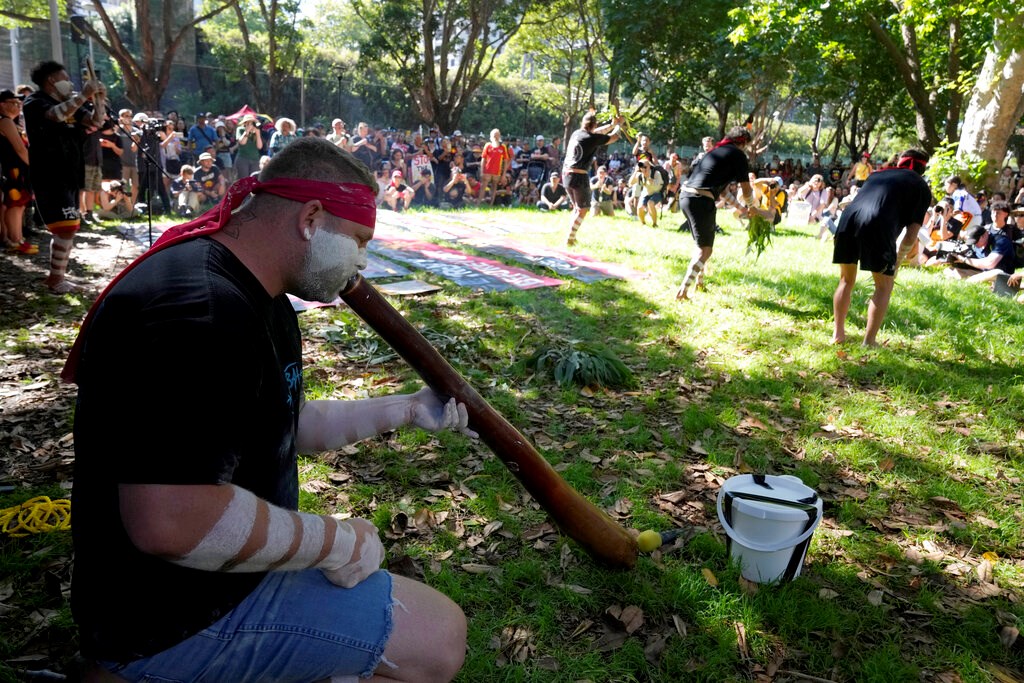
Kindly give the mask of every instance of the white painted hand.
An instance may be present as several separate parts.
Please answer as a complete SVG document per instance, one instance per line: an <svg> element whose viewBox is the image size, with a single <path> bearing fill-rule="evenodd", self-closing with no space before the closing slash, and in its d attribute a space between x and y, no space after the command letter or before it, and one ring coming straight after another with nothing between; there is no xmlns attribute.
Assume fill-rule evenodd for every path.
<svg viewBox="0 0 1024 683"><path fill-rule="evenodd" d="M459 403L453 398L446 402L433 390L427 387L412 395L413 402L410 415L410 422L414 425L434 432L448 429L462 433L471 438L477 438L479 434L468 428L469 419L465 404Z"/></svg>

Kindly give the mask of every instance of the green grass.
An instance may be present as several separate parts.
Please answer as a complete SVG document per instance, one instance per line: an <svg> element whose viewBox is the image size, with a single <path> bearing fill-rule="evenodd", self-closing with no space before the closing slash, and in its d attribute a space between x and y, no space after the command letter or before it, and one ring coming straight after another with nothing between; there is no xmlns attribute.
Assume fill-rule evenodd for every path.
<svg viewBox="0 0 1024 683"><path fill-rule="evenodd" d="M393 301L490 403L532 441L574 487L629 528L686 528L685 542L640 558L632 571L610 571L595 563L578 544L541 527L547 520L506 467L482 442L412 430L382 435L348 449L302 460L304 509L371 517L384 532L390 560L407 556L424 580L457 600L469 617L469 652L458 681L737 681L781 671L838 681L992 680L997 669L1024 670L1021 643L1011 650L999 642L1000 628L1024 622L1024 507L1021 502L1024 307L933 271L901 269L878 349L829 345L836 270L829 246L815 242L810 227L782 227L760 260L744 253L747 238L738 223L723 216L706 290L682 305L673 298L694 248L690 236L676 231L680 216L670 214L655 230L624 218L587 218L579 234L582 253L649 273L645 279L584 284L567 278L561 287L499 293L472 293L423 272L416 277L443 285L436 295ZM749 470L798 476L825 499L825 522L815 534L801 578L787 585L749 588L730 563L714 507L720 481ZM356 398L418 387L415 374L347 309L317 309L299 317L308 341L306 380L311 398ZM638 383L634 390L563 388L521 363L537 348L571 340L606 345L631 369ZM569 217L512 210L493 213L519 239L561 247ZM858 283L848 324L850 337L863 334L870 276ZM628 635L609 613L629 605L643 610L643 625ZM994 591L976 577L984 553L994 553Z"/></svg>

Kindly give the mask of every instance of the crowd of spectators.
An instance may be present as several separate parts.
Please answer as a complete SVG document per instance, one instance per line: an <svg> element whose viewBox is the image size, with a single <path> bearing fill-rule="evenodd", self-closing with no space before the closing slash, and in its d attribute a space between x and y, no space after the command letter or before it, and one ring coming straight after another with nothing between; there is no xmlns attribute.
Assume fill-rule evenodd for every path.
<svg viewBox="0 0 1024 683"><path fill-rule="evenodd" d="M378 203L383 208L401 212L417 205L459 210L467 206L533 207L544 212L571 209L561 172L563 149L559 136L506 137L496 128L487 135L464 135L460 129L447 134L435 127L411 132L359 122L351 129L342 118L300 129L290 117L273 119L252 113L230 115L198 114L189 121L177 112L137 112L125 109L110 113L107 124L86 139L86 184L80 201L83 221L133 218L152 206L153 212L191 216L216 205L234 179L258 172L267 159L301 136L321 136L352 153L373 171L379 184ZM658 145L642 132L630 147L599 149L590 173L595 213L611 216L619 212L656 227L665 214L678 212L678 190L693 166L716 142L705 136L692 156L673 144ZM866 151L851 164L825 164L816 153L809 161L764 154L753 161L751 179L761 204L774 206L779 216L800 205L808 223L818 226L818 239L830 240L843 210L872 171L892 165L892 160L879 163ZM1011 244L1020 238L1016 226L1024 209L1024 167L1005 166L991 189L974 195L961 185L948 187L948 197L940 197L928 217L927 237L915 257L921 264L934 264L956 245L962 252L987 248L963 243L972 228L997 226L998 215L986 206L991 199L1006 202L1012 220L1006 232ZM19 85L19 90L0 93L0 163L14 170L19 159L18 136L24 141L23 128L17 128L16 103L32 87ZM32 253L17 227L27 202L14 185L5 198L4 237L9 249ZM728 186L719 199L720 208L728 207L737 189ZM1009 257L996 270L1013 275ZM1003 239L982 240L990 251ZM975 216L970 224L965 224L964 215Z"/></svg>

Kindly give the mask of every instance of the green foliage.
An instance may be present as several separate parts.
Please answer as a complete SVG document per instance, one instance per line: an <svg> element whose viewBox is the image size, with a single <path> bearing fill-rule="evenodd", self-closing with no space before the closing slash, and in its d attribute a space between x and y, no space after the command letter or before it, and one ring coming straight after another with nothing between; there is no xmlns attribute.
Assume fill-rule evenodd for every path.
<svg viewBox="0 0 1024 683"><path fill-rule="evenodd" d="M564 346L545 346L534 352L525 362L527 367L541 374L550 374L559 386L566 387L573 385L618 388L628 388L635 385L635 379L631 370L608 348L599 344L577 341Z"/></svg>
<svg viewBox="0 0 1024 683"><path fill-rule="evenodd" d="M757 213L751 213L747 227L748 238L747 249L748 253L752 251L755 253L755 258L759 258L766 248L771 244L772 239L773 223Z"/></svg>
<svg viewBox="0 0 1024 683"><path fill-rule="evenodd" d="M939 197L945 196L944 179L952 175L959 175L967 188L973 192L979 187L983 187L988 171L988 162L973 155L957 155L958 143L954 142L944 142L930 157L925 176L935 195Z"/></svg>

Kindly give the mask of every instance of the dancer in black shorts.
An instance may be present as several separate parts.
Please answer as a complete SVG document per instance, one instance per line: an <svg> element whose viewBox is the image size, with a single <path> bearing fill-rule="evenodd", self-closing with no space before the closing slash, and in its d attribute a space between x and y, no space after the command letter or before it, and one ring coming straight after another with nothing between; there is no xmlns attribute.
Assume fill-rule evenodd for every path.
<svg viewBox="0 0 1024 683"><path fill-rule="evenodd" d="M689 288L696 282L703 282L703 271L712 254L716 229L716 203L724 188L733 182L740 183L744 204L731 200L744 217L755 210L753 194L749 179L749 166L745 148L751 143L751 132L741 125L731 129L728 133L713 149L702 156L686 181L680 188L680 208L686 217L698 249L694 255L676 295L677 300L689 300Z"/></svg>
<svg viewBox="0 0 1024 683"><path fill-rule="evenodd" d="M834 295L834 326L833 343L843 343L846 339L845 322L850 306L858 269L872 272L875 288L869 303L867 323L863 345L876 346L876 337L887 311L897 268L917 243L919 230L932 201L932 193L923 176L929 157L923 152L912 149L901 153L896 167L875 172L870 175L848 208L843 212L835 237L833 263L840 265L840 280Z"/></svg>
<svg viewBox="0 0 1024 683"><path fill-rule="evenodd" d="M615 118L613 122L598 128L596 112L591 111L583 116L580 128L571 135L567 146L562 175L565 180L566 188L573 207L572 220L567 246L573 246L576 242L576 234L591 205L592 192L590 186L589 170L597 150L600 146L610 144L618 139L621 125L625 122L625 118L621 116Z"/></svg>

